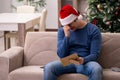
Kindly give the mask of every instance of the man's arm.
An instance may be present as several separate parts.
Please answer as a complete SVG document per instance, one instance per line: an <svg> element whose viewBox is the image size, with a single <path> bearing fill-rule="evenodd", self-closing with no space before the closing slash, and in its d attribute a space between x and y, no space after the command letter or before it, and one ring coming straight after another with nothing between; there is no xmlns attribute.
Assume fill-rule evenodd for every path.
<svg viewBox="0 0 120 80"><path fill-rule="evenodd" d="M68 33L69 29L68 27L62 27L64 28L60 28L58 31L58 40L57 49L57 53L60 58L62 58L68 55L69 51L68 53L69 43L69 37L70 33L69 32Z"/></svg>
<svg viewBox="0 0 120 80"><path fill-rule="evenodd" d="M96 61L97 60L100 53L101 46L101 42L102 40L100 30L98 28L94 28L96 29L92 32L91 38L90 51L90 55L89 55L85 57L84 56L84 61L85 63L91 61Z"/></svg>

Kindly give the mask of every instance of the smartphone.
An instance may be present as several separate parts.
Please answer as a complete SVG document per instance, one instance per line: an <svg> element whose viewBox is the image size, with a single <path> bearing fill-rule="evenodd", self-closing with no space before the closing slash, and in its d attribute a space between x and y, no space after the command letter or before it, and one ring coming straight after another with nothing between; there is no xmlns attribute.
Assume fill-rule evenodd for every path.
<svg viewBox="0 0 120 80"><path fill-rule="evenodd" d="M118 67L112 67L111 70L116 72L120 72L120 68Z"/></svg>

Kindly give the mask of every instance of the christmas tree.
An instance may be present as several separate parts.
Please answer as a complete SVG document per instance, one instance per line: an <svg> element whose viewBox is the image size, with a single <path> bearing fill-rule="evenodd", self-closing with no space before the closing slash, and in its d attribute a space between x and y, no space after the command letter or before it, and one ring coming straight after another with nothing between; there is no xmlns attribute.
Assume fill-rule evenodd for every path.
<svg viewBox="0 0 120 80"><path fill-rule="evenodd" d="M92 23L98 26L102 32L120 32L120 0L88 0L89 8L89 15L87 15L88 20Z"/></svg>

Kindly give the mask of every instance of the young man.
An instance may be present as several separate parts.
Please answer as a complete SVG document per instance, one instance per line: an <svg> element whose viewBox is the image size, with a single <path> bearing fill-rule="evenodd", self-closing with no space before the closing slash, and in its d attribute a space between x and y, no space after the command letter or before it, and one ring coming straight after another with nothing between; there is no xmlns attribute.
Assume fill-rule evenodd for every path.
<svg viewBox="0 0 120 80"><path fill-rule="evenodd" d="M72 54L77 53L77 54L79 57L79 59L77 60L75 60L79 62L79 65L73 64L72 64L65 66L62 65L61 61L56 61L48 63L45 67L44 76L44 80L57 80L57 77L64 74L71 73L83 74L89 77L89 80L102 80L102 68L97 62L98 57L99 57L101 46L101 35L100 31L97 26L96 26L81 19L81 16L78 11L73 8L73 7L69 5L65 5L60 11L60 21L63 26L58 30L58 44L57 53L60 58L63 58Z"/></svg>

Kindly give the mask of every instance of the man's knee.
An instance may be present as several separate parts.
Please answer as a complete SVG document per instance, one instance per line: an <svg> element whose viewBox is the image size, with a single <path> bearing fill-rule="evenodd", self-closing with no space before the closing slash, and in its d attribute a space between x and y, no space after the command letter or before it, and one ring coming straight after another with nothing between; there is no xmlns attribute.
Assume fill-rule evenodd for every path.
<svg viewBox="0 0 120 80"><path fill-rule="evenodd" d="M92 61L93 62L88 62L87 65L89 71L96 73L101 73L102 72L102 68L100 64L96 62Z"/></svg>

